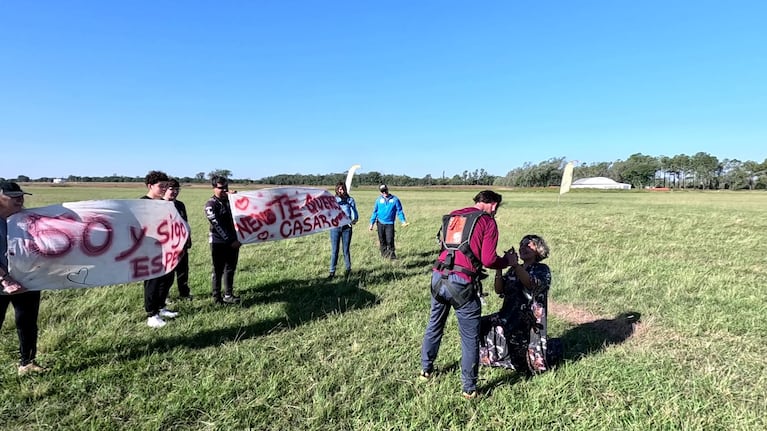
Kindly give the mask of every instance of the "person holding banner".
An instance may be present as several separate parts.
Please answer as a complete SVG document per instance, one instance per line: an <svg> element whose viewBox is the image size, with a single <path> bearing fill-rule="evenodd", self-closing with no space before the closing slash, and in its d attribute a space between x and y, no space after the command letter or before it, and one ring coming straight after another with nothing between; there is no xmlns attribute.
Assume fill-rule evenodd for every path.
<svg viewBox="0 0 767 431"><path fill-rule="evenodd" d="M352 222L332 229L330 230L331 250L331 257L329 274L328 279L334 278L338 258L339 242L342 244L345 267L345 276L351 275L351 267L350 244L352 236L352 226L358 221L359 215L356 206L356 202L348 193L347 187L344 181L340 181L336 184L335 199L343 211Z"/></svg>
<svg viewBox="0 0 767 431"><path fill-rule="evenodd" d="M240 297L234 295L234 277L238 261L240 244L238 239L228 196L228 179L222 176L215 175L211 179L213 190L213 195L206 203L204 209L206 217L210 223L210 231L209 238L213 268L212 275L212 291L213 301L217 304L236 304L240 302ZM221 293L222 281L226 292L223 297Z"/></svg>
<svg viewBox="0 0 767 431"><path fill-rule="evenodd" d="M162 318L174 318L178 316L178 313L167 309L165 302L172 284L175 272L172 271L164 275L144 281L144 304L147 315L147 326L154 328L159 328L165 326L167 322ZM167 174L161 171L150 171L145 178L145 183L147 187L147 195L140 197L143 199L163 199L169 178Z"/></svg>
<svg viewBox="0 0 767 431"><path fill-rule="evenodd" d="M0 285L2 285L2 294L0 294L0 327L2 327L8 305L12 304L15 311L15 320L19 342L20 361L17 374L38 373L48 370L35 362L37 349L38 331L38 326L37 322L41 297L41 291L28 291L9 274L8 257L7 218L22 210L24 202L24 195L30 194L23 191L17 183L4 181L0 183L0 237Z"/></svg>
<svg viewBox="0 0 767 431"><path fill-rule="evenodd" d="M369 230L372 231L375 224L377 223L377 228L379 241L379 245L382 257L392 259L397 259L394 240L395 234L394 224L397 217L399 218L403 226L407 225L406 218L400 200L395 196L389 193L388 187L383 183L379 188L381 195L375 202L373 211L370 220Z"/></svg>
<svg viewBox="0 0 767 431"><path fill-rule="evenodd" d="M191 231L182 252L178 259L178 263L174 271L180 299L185 300L192 300L191 290L188 283L189 275L189 251L192 245ZM180 189L180 184L177 179L171 178L167 183L167 187L164 195L164 199L173 203L182 219L188 222L188 216L185 204L177 199Z"/></svg>

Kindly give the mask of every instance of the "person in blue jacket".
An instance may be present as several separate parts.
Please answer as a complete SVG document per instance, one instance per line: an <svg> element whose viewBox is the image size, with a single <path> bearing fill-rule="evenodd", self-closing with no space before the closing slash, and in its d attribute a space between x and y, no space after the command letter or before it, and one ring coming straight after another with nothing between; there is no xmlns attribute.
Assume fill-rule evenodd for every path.
<svg viewBox="0 0 767 431"><path fill-rule="evenodd" d="M345 267L345 276L351 275L351 263L350 246L352 235L352 225L357 223L359 216L355 200L349 195L345 182L340 181L336 184L335 195L336 201L352 223L330 229L331 251L331 258L328 279L332 279L335 275L336 267L338 259L339 243L342 245Z"/></svg>
<svg viewBox="0 0 767 431"><path fill-rule="evenodd" d="M394 240L395 234L394 224L396 216L401 221L403 226L407 225L406 218L400 200L395 196L389 193L388 187L383 183L379 188L381 195L376 201L374 207L370 220L369 230L373 230L374 226L377 222L380 249L382 257L392 259L397 259Z"/></svg>

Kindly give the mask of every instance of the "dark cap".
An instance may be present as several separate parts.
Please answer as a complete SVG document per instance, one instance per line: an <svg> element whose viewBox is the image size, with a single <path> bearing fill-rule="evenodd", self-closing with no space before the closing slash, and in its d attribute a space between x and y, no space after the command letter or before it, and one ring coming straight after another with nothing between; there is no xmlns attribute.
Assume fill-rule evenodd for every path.
<svg viewBox="0 0 767 431"><path fill-rule="evenodd" d="M0 194L14 198L19 197L25 195L31 195L31 193L24 192L16 182L6 181L2 181L0 184Z"/></svg>
<svg viewBox="0 0 767 431"><path fill-rule="evenodd" d="M379 186L380 193L381 192L388 192L388 188L387 185L383 184Z"/></svg>

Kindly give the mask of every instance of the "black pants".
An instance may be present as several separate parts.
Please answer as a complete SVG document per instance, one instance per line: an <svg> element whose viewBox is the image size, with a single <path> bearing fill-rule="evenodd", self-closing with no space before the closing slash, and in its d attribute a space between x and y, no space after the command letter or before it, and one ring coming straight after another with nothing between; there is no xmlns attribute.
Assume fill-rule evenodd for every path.
<svg viewBox="0 0 767 431"><path fill-rule="evenodd" d="M161 309L165 307L165 302L174 278L174 272L172 271L169 273L154 279L144 280L144 306L148 317L150 317L158 314Z"/></svg>
<svg viewBox="0 0 767 431"><path fill-rule="evenodd" d="M394 224L383 224L379 222L377 224L377 229L379 240L381 255L386 258L396 258L394 239L395 233Z"/></svg>
<svg viewBox="0 0 767 431"><path fill-rule="evenodd" d="M41 291L27 291L27 292L11 295L0 295L0 327L2 327L8 305L12 303L15 311L15 320L19 342L20 365L26 365L35 360L38 335L38 327L37 323L41 296Z"/></svg>
<svg viewBox="0 0 767 431"><path fill-rule="evenodd" d="M188 250L185 250L180 257L177 265L174 270L178 291L180 297L189 297L191 292L188 282L189 276L189 259Z"/></svg>
<svg viewBox="0 0 767 431"><path fill-rule="evenodd" d="M234 277L238 261L239 252L239 248L234 248L230 245L221 243L211 243L211 253L213 266L212 279L212 294L214 298L221 298L222 280L224 285L225 295L233 295L233 287Z"/></svg>

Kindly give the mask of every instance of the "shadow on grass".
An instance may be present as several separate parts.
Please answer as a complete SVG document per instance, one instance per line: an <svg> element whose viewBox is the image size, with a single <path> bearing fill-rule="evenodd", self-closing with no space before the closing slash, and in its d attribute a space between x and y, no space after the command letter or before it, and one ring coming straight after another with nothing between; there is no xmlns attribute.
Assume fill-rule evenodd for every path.
<svg viewBox="0 0 767 431"><path fill-rule="evenodd" d="M431 250L408 255L409 261L404 267L414 269L422 268L430 270L434 265L440 253L438 248L433 250Z"/></svg>
<svg viewBox="0 0 767 431"><path fill-rule="evenodd" d="M636 323L640 322L641 314L635 311L623 312L612 319L600 319L580 324L566 331L561 337L564 347L564 361L573 362L593 353L604 350L607 346L622 343L633 335Z"/></svg>
<svg viewBox="0 0 767 431"><path fill-rule="evenodd" d="M352 276L348 279L334 282L320 282L309 280L284 280L259 286L258 288L242 289L244 301L240 306L212 305L193 311L197 313L216 313L242 308L271 303L285 303L285 313L282 317L239 323L226 327L214 329L204 329L186 334L174 334L149 340L143 339L120 344L119 351L111 349L91 350L79 365L71 368L76 371L87 368L94 364L103 362L103 354L118 360L133 360L150 354L167 352L180 347L192 349L200 349L259 337L272 333L292 329L309 322L323 319L330 315L375 306L380 301L375 295L358 287L358 280ZM144 327L148 332L153 329Z"/></svg>

